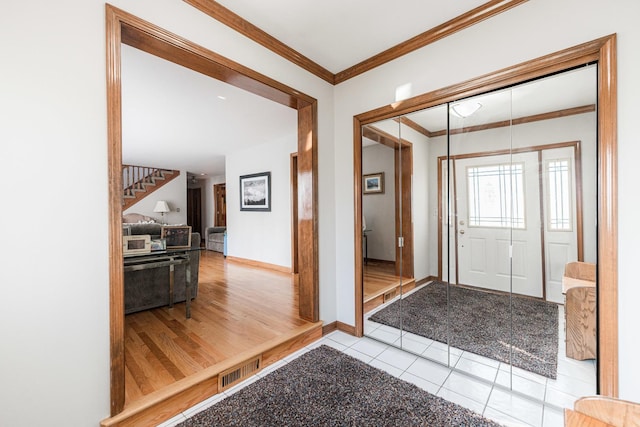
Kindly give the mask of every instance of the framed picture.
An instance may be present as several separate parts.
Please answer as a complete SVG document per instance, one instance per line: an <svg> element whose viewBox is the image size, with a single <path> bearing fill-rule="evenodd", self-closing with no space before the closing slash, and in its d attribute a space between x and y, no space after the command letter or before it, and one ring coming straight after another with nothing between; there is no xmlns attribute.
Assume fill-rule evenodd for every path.
<svg viewBox="0 0 640 427"><path fill-rule="evenodd" d="M123 255L139 254L143 254L148 253L151 251L150 235L129 235L127 236L123 236Z"/></svg>
<svg viewBox="0 0 640 427"><path fill-rule="evenodd" d="M166 240L161 238L159 239L152 239L151 242L151 251L162 251L166 250Z"/></svg>
<svg viewBox="0 0 640 427"><path fill-rule="evenodd" d="M161 233L161 239L165 239L165 245L166 249L191 248L191 226L162 226Z"/></svg>
<svg viewBox="0 0 640 427"><path fill-rule="evenodd" d="M384 193L384 172L380 172L378 173L363 175L363 194L369 194Z"/></svg>
<svg viewBox="0 0 640 427"><path fill-rule="evenodd" d="M264 172L255 174L240 176L240 211L271 211L271 186L270 184L271 172Z"/></svg>

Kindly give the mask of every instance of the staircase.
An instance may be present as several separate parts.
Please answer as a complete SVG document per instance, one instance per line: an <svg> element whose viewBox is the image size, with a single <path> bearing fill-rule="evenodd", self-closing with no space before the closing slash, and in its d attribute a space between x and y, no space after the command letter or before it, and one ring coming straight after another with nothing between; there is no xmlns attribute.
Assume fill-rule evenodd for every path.
<svg viewBox="0 0 640 427"><path fill-rule="evenodd" d="M127 165L123 165L122 170L124 192L123 193L123 210L127 209L133 205L180 175L180 171L154 168L141 166Z"/></svg>

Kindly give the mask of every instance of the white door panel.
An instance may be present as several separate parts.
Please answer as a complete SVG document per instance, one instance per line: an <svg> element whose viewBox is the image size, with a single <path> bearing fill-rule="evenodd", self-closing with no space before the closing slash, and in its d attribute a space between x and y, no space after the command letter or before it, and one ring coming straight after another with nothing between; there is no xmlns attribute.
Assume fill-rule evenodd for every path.
<svg viewBox="0 0 640 427"><path fill-rule="evenodd" d="M487 262L486 258L487 248L487 239L483 238L469 237L470 252L470 273L487 274Z"/></svg>
<svg viewBox="0 0 640 427"><path fill-rule="evenodd" d="M543 297L540 224L540 209L538 161L536 152L508 155L497 155L455 160L456 182L455 192L457 211L457 255L458 277L461 284L508 292L513 288L513 292L536 297ZM475 204L473 208L469 206L470 200ZM468 191L475 192L471 199ZM520 173L521 178L512 178Z"/></svg>

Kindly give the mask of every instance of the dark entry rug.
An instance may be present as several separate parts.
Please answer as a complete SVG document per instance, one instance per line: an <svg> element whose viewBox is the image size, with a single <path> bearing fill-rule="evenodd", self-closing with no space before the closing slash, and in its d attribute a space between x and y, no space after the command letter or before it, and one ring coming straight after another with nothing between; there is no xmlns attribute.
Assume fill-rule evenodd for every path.
<svg viewBox="0 0 640 427"><path fill-rule="evenodd" d="M497 426L500 425L460 406L433 395L412 384L396 378L363 362L327 346L322 346L305 354L178 425L183 427L204 426L289 426L293 427L322 426Z"/></svg>
<svg viewBox="0 0 640 427"><path fill-rule="evenodd" d="M507 363L511 360L514 366L554 379L557 375L558 331L558 308L556 304L540 300L513 295L513 333L510 329L511 319L509 295L493 293L450 285L450 307L449 312L450 346ZM447 305L446 284L442 282L434 282L427 285L403 299L396 301L369 317L369 320L398 328L428 338L445 343L447 342ZM514 347L510 352L511 341Z"/></svg>

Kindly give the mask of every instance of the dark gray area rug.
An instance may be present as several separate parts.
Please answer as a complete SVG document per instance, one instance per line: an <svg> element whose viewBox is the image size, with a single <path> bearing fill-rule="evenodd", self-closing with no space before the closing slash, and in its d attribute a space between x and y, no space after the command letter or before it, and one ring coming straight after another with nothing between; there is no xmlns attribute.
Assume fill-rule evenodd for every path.
<svg viewBox="0 0 640 427"><path fill-rule="evenodd" d="M510 329L511 321L510 299L508 294L498 294L454 286L449 287L450 308L447 314L447 300L446 284L442 282L433 282L402 299L396 301L369 317L369 320L398 328L402 325L403 330L447 344L447 332L450 327L450 346L507 363L511 360L514 366L554 379L557 375L558 333L558 307L554 303L513 295L513 334ZM513 352L509 351L511 341L513 345ZM451 320L447 326L447 315Z"/></svg>
<svg viewBox="0 0 640 427"><path fill-rule="evenodd" d="M178 426L292 426L300 427L311 426L498 426L500 425L460 406L433 395L412 384L396 378L359 360L327 346L322 346L308 352L184 422Z"/></svg>

